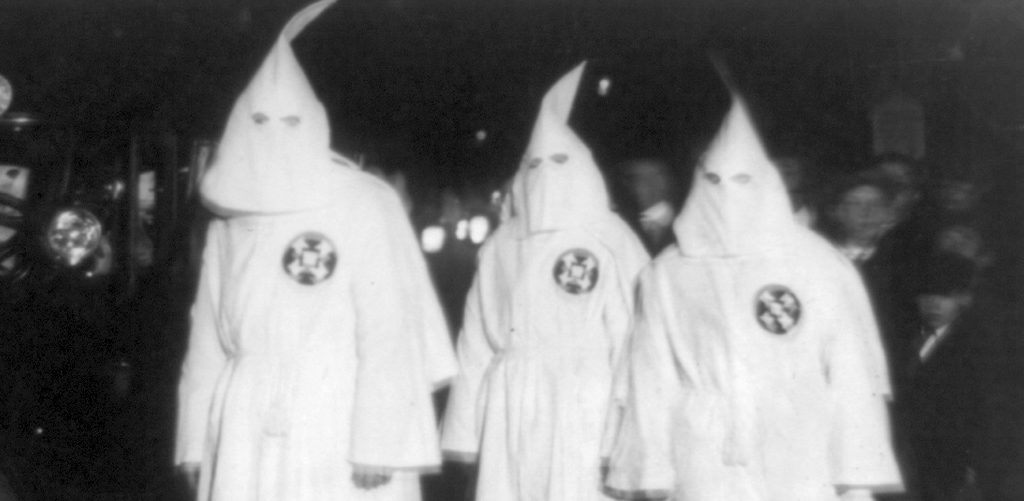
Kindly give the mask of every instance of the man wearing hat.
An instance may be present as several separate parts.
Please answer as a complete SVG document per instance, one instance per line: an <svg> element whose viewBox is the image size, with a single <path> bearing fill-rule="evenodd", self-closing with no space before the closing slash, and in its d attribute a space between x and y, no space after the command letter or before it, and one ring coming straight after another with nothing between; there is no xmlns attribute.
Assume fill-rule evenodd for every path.
<svg viewBox="0 0 1024 501"><path fill-rule="evenodd" d="M201 186L202 203L219 217L210 223L203 258L203 268L192 312L188 351L182 367L175 460L189 475L198 474L198 499L220 501L279 500L298 501L341 500L416 501L420 498L418 473L441 465L431 391L454 373L454 361L446 326L423 260L398 196L392 189L330 150L328 118L291 50L292 39L334 1L326 0L309 5L289 22L271 52L233 109L215 159Z"/></svg>
<svg viewBox="0 0 1024 501"><path fill-rule="evenodd" d="M955 254L939 254L928 259L923 267L916 290L917 323L904 332L910 352L902 354L902 367L897 376L896 402L900 410L902 430L910 446L909 456L913 464L913 485L925 501L954 499L954 495L973 477L975 448L978 443L981 413L985 397L993 388L985 383L985 366L995 360L986 351L992 340L984 326L972 314L974 267L972 262Z"/></svg>

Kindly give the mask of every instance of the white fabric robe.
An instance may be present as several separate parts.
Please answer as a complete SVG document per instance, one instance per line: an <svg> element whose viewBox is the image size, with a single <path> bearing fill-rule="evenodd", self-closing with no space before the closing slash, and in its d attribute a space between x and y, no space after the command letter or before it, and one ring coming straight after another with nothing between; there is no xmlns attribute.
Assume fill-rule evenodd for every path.
<svg viewBox="0 0 1024 501"><path fill-rule="evenodd" d="M635 277L649 259L639 239L623 221L610 211L604 182L587 149L565 124L582 66L563 78L547 96L523 165L512 184L511 216L481 248L477 273L467 299L463 326L457 345L460 372L453 384L444 422L442 447L450 458L471 461L479 459L477 501L605 500L600 488L601 445L611 400L613 374L627 343L631 319Z"/></svg>
<svg viewBox="0 0 1024 501"><path fill-rule="evenodd" d="M633 278L646 261L643 248L624 223L618 242L603 243L599 236L583 231L544 232L522 242L514 237L511 227L502 227L481 251L479 269L469 294L463 328L457 345L460 373L454 382L445 419L442 448L458 459L480 459L477 499L484 501L513 500L571 500L604 499L600 489L601 442L611 398L613 372L625 346L631 318ZM597 285L590 293L574 295L561 288L552 273L561 254L572 249L586 249L595 256L600 267Z"/></svg>
<svg viewBox="0 0 1024 501"><path fill-rule="evenodd" d="M192 312L192 329L180 380L176 464L201 462L199 500L369 500L414 501L420 498L417 472L439 466L440 456L431 387L454 375L454 359L446 326L409 221L395 192L331 151L328 117L291 50L291 41L334 0L321 0L306 7L293 17L233 109L213 163L200 188L204 205L225 218L210 223L200 282ZM388 485L367 492L353 486L352 464L398 470Z"/></svg>
<svg viewBox="0 0 1024 501"><path fill-rule="evenodd" d="M868 487L877 491L898 490L902 482L891 451L885 401L868 369L873 365L860 330L872 321L870 308L856 272L841 256L809 238L806 249L714 261L689 258L670 247L641 277L636 324L630 357L629 396L625 420L612 454L609 486L619 492L671 495L673 500L825 501L835 499L836 486ZM800 301L800 319L795 330L781 336L767 331L757 322L757 297L765 286L782 285ZM734 424L750 429L733 431Z"/></svg>
<svg viewBox="0 0 1024 501"><path fill-rule="evenodd" d="M201 281L192 311L192 329L180 386L176 463L202 461L200 500L419 500L418 471L437 467L440 461L435 417L431 398L432 386L455 372L445 324L413 236L396 195L382 183L356 170L346 170L335 188L340 204L321 209L280 215L251 215L212 221L208 234ZM352 463L400 469L389 485L370 491L357 489L351 479ZM304 262L315 265L330 247L334 252L333 266L322 259L311 284L302 283L287 271ZM289 256L289 249L307 239L318 243L319 254L307 245L303 254Z"/></svg>
<svg viewBox="0 0 1024 501"><path fill-rule="evenodd" d="M674 227L679 244L664 251L641 276L633 341L628 364L628 394L622 426L610 457L609 489L624 497L666 496L679 501L831 501L846 489L899 490L903 484L891 448L886 401L890 391L885 358L867 295L853 266L820 238L794 221L780 177L767 159L743 106L736 102L697 172L693 190Z"/></svg>

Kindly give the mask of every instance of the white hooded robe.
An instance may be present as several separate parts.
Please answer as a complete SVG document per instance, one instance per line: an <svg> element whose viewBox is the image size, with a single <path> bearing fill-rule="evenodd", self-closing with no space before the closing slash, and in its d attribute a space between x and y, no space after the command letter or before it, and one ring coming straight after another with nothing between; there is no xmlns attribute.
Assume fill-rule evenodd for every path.
<svg viewBox="0 0 1024 501"><path fill-rule="evenodd" d="M290 40L334 0L313 4L294 17L232 112L216 158L200 187L204 203L221 216L209 225L199 287L191 313L191 335L180 382L176 458L177 464L201 462L199 500L371 500L414 501L420 498L417 472L440 466L437 428L431 396L434 386L454 375L455 366L447 328L415 239L397 195L390 188L330 151L327 117L291 52ZM352 464L397 470L389 484L369 491L356 488L352 479Z"/></svg>
<svg viewBox="0 0 1024 501"><path fill-rule="evenodd" d="M649 258L640 241L627 225L611 211L603 179L587 148L566 124L583 68L582 64L560 80L545 97L527 152L512 185L512 215L480 249L477 273L468 297L463 326L457 345L460 372L453 384L443 429L442 446L449 458L471 461L479 459L477 501L605 500L600 488L601 440L605 429L615 367L625 347L631 320L635 277Z"/></svg>
<svg viewBox="0 0 1024 501"><path fill-rule="evenodd" d="M768 160L741 101L737 98L697 172L689 199L674 225L679 244L660 255L640 277L636 324L628 366L629 391L623 423L610 457L609 491L623 497L661 496L680 501L831 501L846 489L899 490L903 484L891 450L886 398L890 391L885 359L866 293L855 269L826 243L794 220L781 178Z"/></svg>

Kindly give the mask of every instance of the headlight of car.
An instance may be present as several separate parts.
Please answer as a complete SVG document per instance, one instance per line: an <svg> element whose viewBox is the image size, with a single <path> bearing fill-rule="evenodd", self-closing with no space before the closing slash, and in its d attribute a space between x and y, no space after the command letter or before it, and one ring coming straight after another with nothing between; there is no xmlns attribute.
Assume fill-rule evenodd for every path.
<svg viewBox="0 0 1024 501"><path fill-rule="evenodd" d="M51 257L63 265L74 267L78 265L95 252L100 245L103 229L100 220L89 210L79 207L70 207L57 210L47 226L44 235L45 247Z"/></svg>
<svg viewBox="0 0 1024 501"><path fill-rule="evenodd" d="M437 225L432 225L423 229L421 233L421 248L425 253L432 254L439 252L444 246L446 238L446 232L443 226Z"/></svg>

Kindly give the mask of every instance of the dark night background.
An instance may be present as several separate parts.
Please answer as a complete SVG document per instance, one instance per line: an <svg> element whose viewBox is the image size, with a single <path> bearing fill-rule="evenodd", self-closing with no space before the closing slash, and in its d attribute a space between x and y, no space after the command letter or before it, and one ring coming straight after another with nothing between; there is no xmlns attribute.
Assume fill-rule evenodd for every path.
<svg viewBox="0 0 1024 501"><path fill-rule="evenodd" d="M584 58L589 61L572 122L614 182L616 164L625 158L648 155L667 157L685 173L719 123L729 98L708 57L712 54L726 62L749 101L770 150L812 155L818 181L855 168L871 154L869 110L881 97L898 88L919 98L927 116L927 160L935 170L968 168L989 187L986 203L993 219L1018 223L1024 212L1024 3L1016 0L680 0L672 2L568 1L340 0L295 40L296 52L330 114L336 149L408 175L413 197L424 211L435 210L442 190L484 199L511 175L525 146L540 98L553 81ZM174 392L192 286L187 266L168 266L166 273L133 278L133 298L108 289L56 294L57 284L28 295L34 302L0 303L1 377L16 363L32 376L7 388L0 448L0 470L21 485L47 483L49 487L27 487L39 499L179 499L183 491L170 469ZM261 62L285 22L305 0L0 0L0 72L15 88L11 112L33 113L70 133L75 173L87 184L123 168L132 131L157 129L178 139L178 165L186 165L191 141L216 140L234 101ZM1005 224L997 240L1008 275L1024 276L1019 256L1023 225ZM121 400L105 397L123 361L132 368L132 390ZM25 430L43 437L46 445L23 455L17 435ZM612 81L607 97L595 92L601 77ZM435 499L455 499L441 487L433 486Z"/></svg>
<svg viewBox="0 0 1024 501"><path fill-rule="evenodd" d="M945 145L943 128L972 129L1007 139L1024 123L1021 82L1024 77L1024 8L1013 0L875 1L758 1L600 2L456 2L448 0L372 2L361 0L333 6L297 40L297 52L332 116L336 145L341 151L379 155L387 166L422 174L422 181L442 185L492 183L510 173L521 151L540 95L554 79L583 58L592 61L588 79L609 75L614 83L609 97L599 100L585 91L574 118L603 161L643 151L687 157L714 128L726 97L706 58L710 49L723 54L758 107L769 142L812 143L837 163L850 162L868 148L868 106L889 84L913 91L925 102L934 134L930 147ZM0 71L12 81L16 94L12 111L30 111L73 124L91 139L109 134L131 120L158 120L185 136L216 138L234 99L251 77L286 18L305 2L288 0L38 1L5 0L0 7ZM477 148L471 137L481 127L490 133L487 143Z"/></svg>

